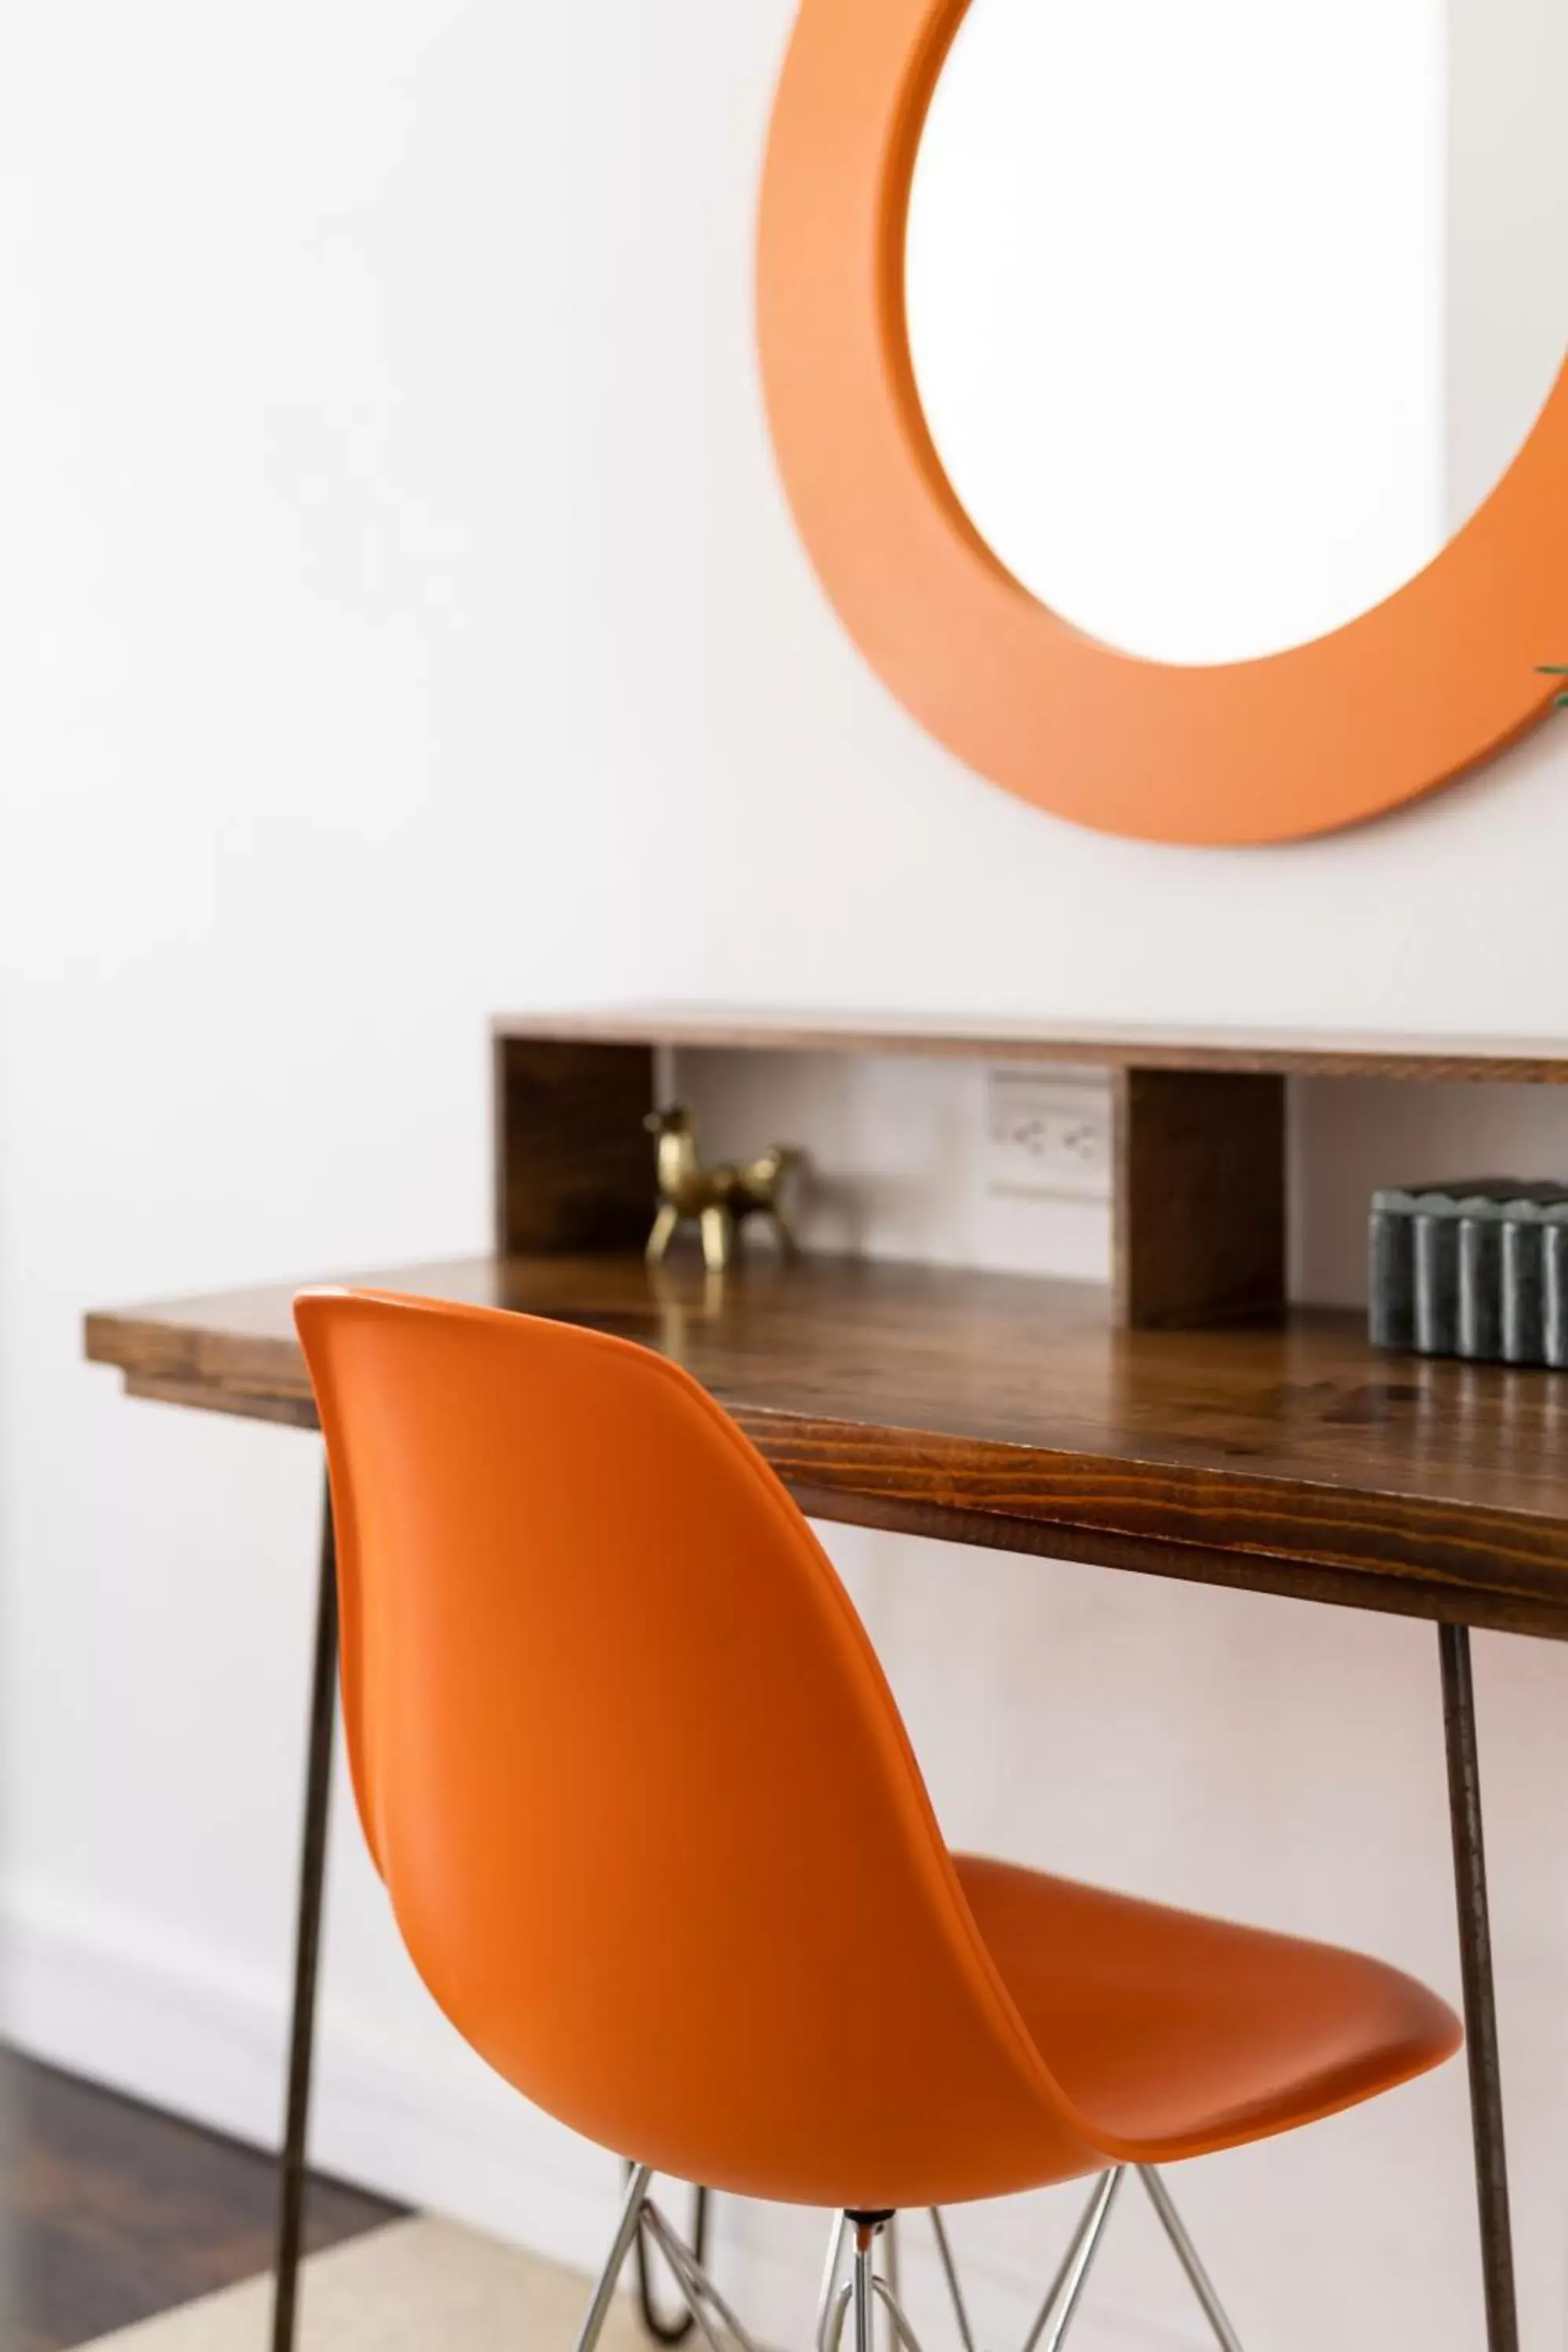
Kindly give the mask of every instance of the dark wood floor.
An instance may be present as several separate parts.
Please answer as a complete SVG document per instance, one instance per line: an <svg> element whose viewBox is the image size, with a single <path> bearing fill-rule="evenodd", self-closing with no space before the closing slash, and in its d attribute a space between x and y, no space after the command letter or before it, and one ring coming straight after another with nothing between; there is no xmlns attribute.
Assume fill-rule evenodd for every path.
<svg viewBox="0 0 1568 2352"><path fill-rule="evenodd" d="M271 2158L251 2148L0 2049L0 2345L5 2352L58 2352L265 2270L270 2262L276 2175ZM320 2178L311 2187L307 2242L315 2249L396 2219L399 2208Z"/></svg>

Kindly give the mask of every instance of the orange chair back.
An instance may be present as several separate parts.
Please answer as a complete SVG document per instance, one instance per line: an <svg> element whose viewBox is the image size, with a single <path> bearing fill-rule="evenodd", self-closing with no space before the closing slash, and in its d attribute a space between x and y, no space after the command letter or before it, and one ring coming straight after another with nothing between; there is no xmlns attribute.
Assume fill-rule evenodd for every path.
<svg viewBox="0 0 1568 2352"><path fill-rule="evenodd" d="M345 1727L361 1820L412 1958L441 2008L484 2058L540 2106L616 2152L723 2189L818 2205L882 2207L983 2196L1096 2168L975 1928L884 1678L847 1593L796 1506L742 1433L682 1370L630 1343L515 1315L367 1293L303 1293L296 1310L326 1438L338 1539Z"/></svg>

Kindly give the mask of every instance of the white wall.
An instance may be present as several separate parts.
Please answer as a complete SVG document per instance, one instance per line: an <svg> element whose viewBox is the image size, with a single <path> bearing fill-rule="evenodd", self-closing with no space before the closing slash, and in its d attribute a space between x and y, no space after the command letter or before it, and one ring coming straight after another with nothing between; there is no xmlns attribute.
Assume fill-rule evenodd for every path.
<svg viewBox="0 0 1568 2352"><path fill-rule="evenodd" d="M1568 16L1552 0L1447 0L1448 53L1446 372L1447 386L1447 506L1452 526L1460 524L1495 485L1505 455L1521 446L1563 363L1564 341L1561 258L1568 235L1568 174L1563 154L1563 99L1568 85Z"/></svg>
<svg viewBox="0 0 1568 2352"><path fill-rule="evenodd" d="M0 90L5 696L0 701L0 1508L4 1508L6 2016L37 2047L258 2135L275 2126L319 1465L308 1439L125 1403L78 1360L79 1311L91 1303L480 1245L487 1227L484 1020L497 1006L632 994L1121 1017L1561 1032L1564 744L1543 737L1484 779L1353 837L1268 853L1171 852L1079 834L990 791L923 739L863 670L817 594L773 487L750 353L750 210L788 0L587 0L552 11L439 0L217 12L186 0L58 0L7 25ZM885 1652L953 1833L1115 1882L1371 1944L1454 1988L1433 1636L1422 1628L847 1534L833 1538ZM1279 2348L1472 2346L1479 2310L1460 2075L1455 2070L1374 2111L1196 2171L1185 2193L1245 2331ZM608 2217L614 2169L491 2086L412 1986L344 1811L333 1858L320 2149L327 2161L587 2260ZM1527 2325L1534 2343L1563 2337L1565 1666L1557 1651L1485 1640L1479 1653ZM1085 2330L1086 2352L1196 2341L1170 2264L1130 2210ZM1016 2318L1067 2223L1061 2198L967 2219L992 2336ZM722 2258L781 2335L809 2298L814 2229L730 2208ZM1561 1166L1565 1120L1555 1101L1530 1108L1530 1150ZM1430 1112L1466 1124L1464 1159L1492 1156L1479 1097Z"/></svg>

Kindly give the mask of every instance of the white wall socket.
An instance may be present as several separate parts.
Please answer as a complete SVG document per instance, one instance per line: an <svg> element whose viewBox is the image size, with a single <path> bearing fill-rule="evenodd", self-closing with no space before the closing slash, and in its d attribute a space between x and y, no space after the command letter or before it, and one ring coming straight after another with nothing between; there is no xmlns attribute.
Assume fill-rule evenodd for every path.
<svg viewBox="0 0 1568 2352"><path fill-rule="evenodd" d="M1110 1192L1112 1107L1110 1085L1104 1074L1005 1065L990 1066L986 1072L984 1182L993 1198L1107 1201Z"/></svg>

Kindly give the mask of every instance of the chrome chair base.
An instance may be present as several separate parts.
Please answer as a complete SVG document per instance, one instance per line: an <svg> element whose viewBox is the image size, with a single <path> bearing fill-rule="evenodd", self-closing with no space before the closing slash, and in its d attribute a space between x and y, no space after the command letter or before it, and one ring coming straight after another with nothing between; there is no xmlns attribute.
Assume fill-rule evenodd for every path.
<svg viewBox="0 0 1568 2352"><path fill-rule="evenodd" d="M1162 2173L1154 2167L1141 2167L1138 2173L1222 2352L1242 2352L1239 2340L1224 2309L1191 2238L1178 2214Z"/></svg>
<svg viewBox="0 0 1568 2352"><path fill-rule="evenodd" d="M1021 2352L1059 2352L1078 2307L1127 2168L1117 2168L1100 2177L1056 2275L1026 2338ZM1137 2171L1222 2352L1242 2352L1239 2340L1159 2169L1142 2166ZM817 2315L815 2352L838 2352L846 2315L855 2296L855 2279L837 2284L847 2221L842 2218L834 2223ZM889 2352L921 2352L921 2347L898 2302L895 2224L889 2221L883 2234L888 2247L887 2279L874 2278L871 2291L892 2322ZM942 2212L932 2207L930 2217L963 2352L978 2351Z"/></svg>
<svg viewBox="0 0 1568 2352"><path fill-rule="evenodd" d="M875 2352L879 2308L887 2327L888 2352L923 2352L899 2299L896 2216L883 2223L839 2215L832 2225L814 2334L814 2352L840 2352L847 2318L854 2314L854 2352ZM719 2291L699 2256L672 2226L647 2192L652 2170L645 2166L632 2171L612 2246L579 2333L574 2352L595 2352L621 2272L635 2242L658 2247L710 2352L759 2352L756 2344ZM1073 2321L1128 2168L1115 2167L1099 2177L1054 2279L1021 2347L1021 2352L1059 2352ZM1139 2166L1136 2170L1222 2352L1242 2352L1238 2339L1159 2170ZM942 2213L932 2208L930 2218L963 2352L978 2352ZM847 2237L854 2247L848 2277L839 2277ZM879 2244L884 2257L881 2272L876 2264Z"/></svg>

